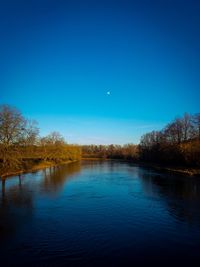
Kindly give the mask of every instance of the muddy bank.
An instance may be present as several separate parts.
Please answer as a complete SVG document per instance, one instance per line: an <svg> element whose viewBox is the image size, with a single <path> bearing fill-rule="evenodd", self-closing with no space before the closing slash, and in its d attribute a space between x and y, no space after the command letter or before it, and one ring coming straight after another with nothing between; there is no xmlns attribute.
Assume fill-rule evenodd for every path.
<svg viewBox="0 0 200 267"><path fill-rule="evenodd" d="M152 168L161 172L169 172L178 174L182 175L191 176L196 176L200 177L200 169L198 168L192 168L181 166L169 166L161 165L153 163L151 163L139 162L139 165L146 167Z"/></svg>

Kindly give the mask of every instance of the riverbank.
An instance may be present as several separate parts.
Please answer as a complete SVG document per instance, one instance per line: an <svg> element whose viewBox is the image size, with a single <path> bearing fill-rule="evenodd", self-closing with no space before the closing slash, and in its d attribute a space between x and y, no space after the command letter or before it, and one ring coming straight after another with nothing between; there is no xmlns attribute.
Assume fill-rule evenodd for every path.
<svg viewBox="0 0 200 267"><path fill-rule="evenodd" d="M25 173L33 172L47 168L52 167L58 166L61 165L69 164L75 162L77 162L77 160L66 160L68 161L64 161L57 163L56 163L52 161L41 161L23 169L15 171L9 171L0 175L0 178L5 179L7 177L18 175Z"/></svg>
<svg viewBox="0 0 200 267"><path fill-rule="evenodd" d="M168 167L164 168L165 171L170 172L171 172L183 175L194 176L199 176L200 178L200 169L195 169L181 168L183 169L179 168L169 168ZM161 168L158 169L161 170L162 170L162 166Z"/></svg>
<svg viewBox="0 0 200 267"><path fill-rule="evenodd" d="M187 176L196 176L200 177L200 169L198 168L191 168L180 166L174 167L176 166L170 166L160 165L153 163L140 162L139 165L144 166L142 167L147 167L152 168L161 172L175 173L176 174Z"/></svg>

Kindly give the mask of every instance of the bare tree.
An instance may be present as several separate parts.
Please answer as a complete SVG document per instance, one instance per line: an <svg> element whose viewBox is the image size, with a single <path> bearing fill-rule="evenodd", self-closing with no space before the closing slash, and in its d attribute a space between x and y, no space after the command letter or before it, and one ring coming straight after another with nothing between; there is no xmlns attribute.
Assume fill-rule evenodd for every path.
<svg viewBox="0 0 200 267"><path fill-rule="evenodd" d="M64 138L59 132L53 131L55 132L52 132L48 135L46 136L44 140L45 140L47 144L54 145L60 145L65 143Z"/></svg>
<svg viewBox="0 0 200 267"><path fill-rule="evenodd" d="M198 113L194 115L193 118L194 127L195 137L197 137L200 142L200 113Z"/></svg>
<svg viewBox="0 0 200 267"><path fill-rule="evenodd" d="M7 105L5 105L0 107L0 155L2 163L2 167L5 171L9 169L14 169L19 167L21 163L21 154L18 146L20 141L23 137L25 132L26 122L26 121L22 115L18 110Z"/></svg>
<svg viewBox="0 0 200 267"><path fill-rule="evenodd" d="M185 113L181 121L182 121L183 133L183 140L185 141L189 140L192 136L193 129L192 124L191 117L192 119L191 115L190 115L187 113Z"/></svg>
<svg viewBox="0 0 200 267"><path fill-rule="evenodd" d="M183 126L182 122L180 118L176 118L173 122L167 125L164 130L164 134L168 142L176 143L180 144L183 139Z"/></svg>
<svg viewBox="0 0 200 267"><path fill-rule="evenodd" d="M32 146L36 144L37 142L37 140L39 132L39 128L37 127L38 123L34 120L27 120L26 123L26 127L24 133L24 142L26 146Z"/></svg>
<svg viewBox="0 0 200 267"><path fill-rule="evenodd" d="M7 105L5 105L0 107L0 143L6 146L17 144L22 138L25 132L26 122L26 121L20 112L16 109Z"/></svg>

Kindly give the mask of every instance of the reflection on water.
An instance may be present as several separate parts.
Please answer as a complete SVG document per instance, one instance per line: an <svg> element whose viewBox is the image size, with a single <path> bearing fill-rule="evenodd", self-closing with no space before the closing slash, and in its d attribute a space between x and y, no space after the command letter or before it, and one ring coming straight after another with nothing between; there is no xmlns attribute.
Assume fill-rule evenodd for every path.
<svg viewBox="0 0 200 267"><path fill-rule="evenodd" d="M168 174L162 175L164 174L153 173L150 171L145 172L141 170L139 175L143 184L143 188L147 195L155 196L159 196L162 201L166 203L169 213L176 218L183 221L190 223L196 223L200 225L200 183L199 178L179 176L176 176L172 174Z"/></svg>
<svg viewBox="0 0 200 267"><path fill-rule="evenodd" d="M72 179L73 176L80 171L81 166L80 163L71 163L73 164L57 166L46 169L44 169L43 174L43 178L40 185L42 190L48 192L46 193L52 192L56 192L62 189L63 185L67 182L68 179Z"/></svg>
<svg viewBox="0 0 200 267"><path fill-rule="evenodd" d="M32 196L30 192L27 187L22 185L21 176L15 179L17 181L7 190L6 186L7 180L2 180L1 183L2 183L1 192L2 192L0 202L0 219L1 217L0 224L0 243L7 236L14 234L18 227L21 221L22 221L23 224L27 218L31 215L32 209Z"/></svg>
<svg viewBox="0 0 200 267"><path fill-rule="evenodd" d="M72 164L53 167L48 168L38 172L27 175L20 175L12 178L2 179L1 182L0 214L0 242L5 239L6 236L9 236L15 233L20 225L25 223L29 216L31 216L33 208L33 199L35 196L35 189L41 193L50 193L59 191L67 180L72 178L76 173L80 171L80 163L72 163ZM26 181L28 175L32 177L39 175L39 179L36 179L36 181Z"/></svg>
<svg viewBox="0 0 200 267"><path fill-rule="evenodd" d="M88 161L80 163L75 163L50 168L36 172L13 177L0 181L0 254L2 266L50 266L118 266L148 264L160 265L176 263L181 264L188 262L194 266L194 260L199 260L200 234L200 179L159 173L152 170L129 163L113 161Z"/></svg>

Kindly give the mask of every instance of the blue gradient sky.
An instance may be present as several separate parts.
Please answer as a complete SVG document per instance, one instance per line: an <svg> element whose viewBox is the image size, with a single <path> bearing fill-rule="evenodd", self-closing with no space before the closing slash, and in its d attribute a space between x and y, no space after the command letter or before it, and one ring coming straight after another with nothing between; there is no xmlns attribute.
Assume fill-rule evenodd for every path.
<svg viewBox="0 0 200 267"><path fill-rule="evenodd" d="M37 119L42 135L54 130L58 130L63 134L68 142L79 143L119 143L138 142L141 134L156 129L160 129L173 118L186 112L193 113L199 112L200 88L200 1L168 0L112 1L66 1L56 0L14 1L8 0L0 2L0 104L8 104L13 105L20 109L26 117ZM111 94L107 95L108 90Z"/></svg>

